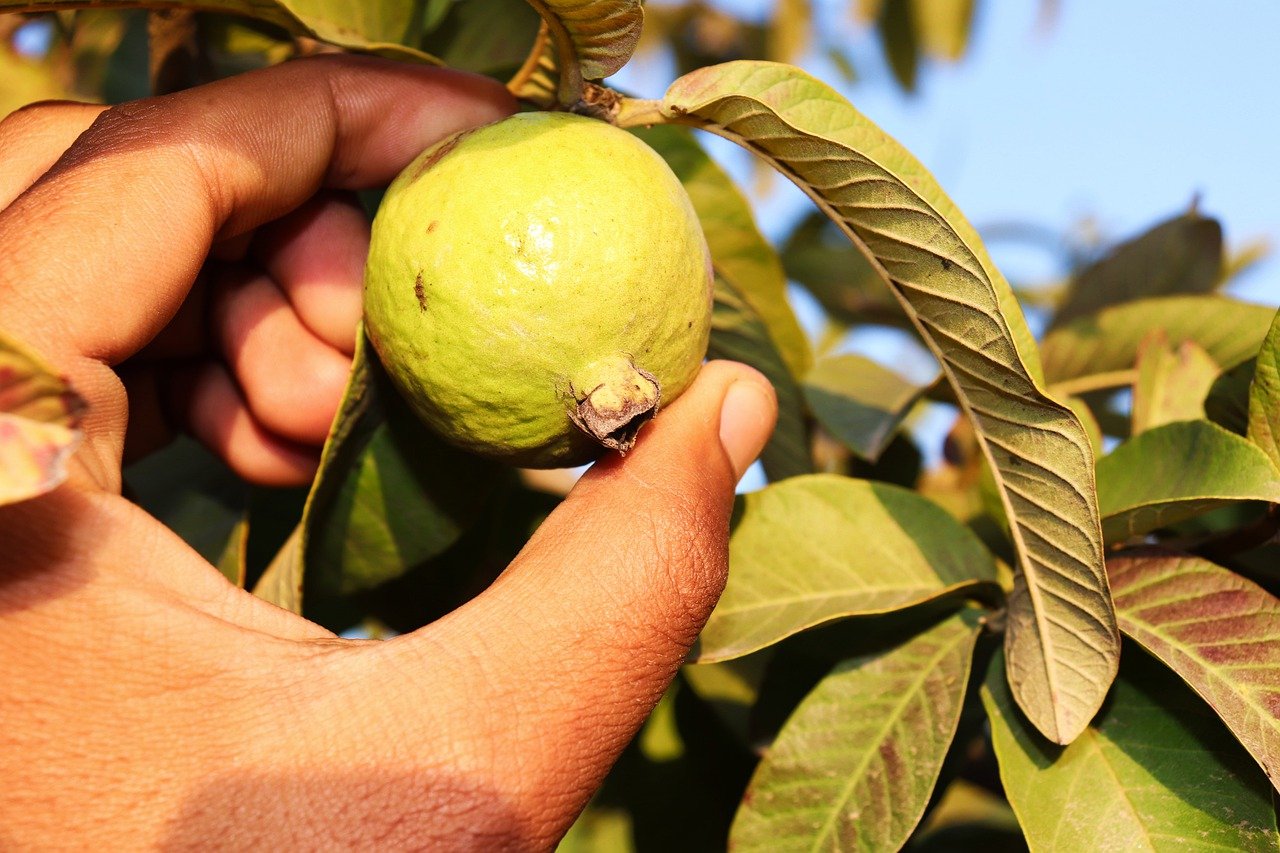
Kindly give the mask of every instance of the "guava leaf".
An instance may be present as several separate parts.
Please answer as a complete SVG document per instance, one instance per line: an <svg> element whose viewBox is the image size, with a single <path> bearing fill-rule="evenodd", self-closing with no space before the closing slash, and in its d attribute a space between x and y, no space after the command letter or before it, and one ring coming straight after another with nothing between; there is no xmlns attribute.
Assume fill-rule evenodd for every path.
<svg viewBox="0 0 1280 853"><path fill-rule="evenodd" d="M750 204L724 170L710 158L688 130L679 127L659 125L632 131L662 155L684 186L698 215L717 271L763 320L774 344L793 376L802 378L813 362L808 341L787 298L785 272L776 252L758 229Z"/></svg>
<svg viewBox="0 0 1280 853"><path fill-rule="evenodd" d="M1223 237L1221 225L1215 220L1201 216L1193 211L1162 222L1143 234L1117 246L1105 257L1077 273L1073 278L1051 324L1053 329L1078 318L1094 314L1107 307L1144 298L1184 294L1200 294L1212 292L1218 286L1223 262Z"/></svg>
<svg viewBox="0 0 1280 853"><path fill-rule="evenodd" d="M299 615L303 613L303 591L304 565L302 553L303 528L300 524L290 536L254 586L253 594L284 609Z"/></svg>
<svg viewBox="0 0 1280 853"><path fill-rule="evenodd" d="M308 36L340 46L406 60L439 64L437 59L408 45L418 37L414 4L391 0L363 0L357 3L346 0L92 0L91 4L83 0L0 0L0 12L45 12L89 6L104 9L146 8L151 9L185 8L244 15L281 27L293 34Z"/></svg>
<svg viewBox="0 0 1280 853"><path fill-rule="evenodd" d="M1171 347L1163 330L1155 330L1140 346L1136 368L1131 419L1131 434L1136 435L1148 429L1173 422L1205 418L1204 401L1221 370L1210 355L1193 341L1185 341L1176 347Z"/></svg>
<svg viewBox="0 0 1280 853"><path fill-rule="evenodd" d="M1043 391L1037 349L1011 290L994 266L973 229L918 161L829 87L797 69L771 63L743 61L700 69L675 81L660 104L661 114L669 121L692 125L724 136L757 153L789 177L818 204L877 267L940 362L962 406L973 419L1011 522L1020 568L1006 635L1011 677L1017 697L1039 727L1056 741L1069 742L1096 711L1116 670L1119 640L1107 591L1089 440L1073 412Z"/></svg>
<svg viewBox="0 0 1280 853"><path fill-rule="evenodd" d="M925 811L958 724L980 623L975 613L966 610L880 655L843 661L813 689L791 715L756 770L731 829L730 844L734 850L897 850L903 846Z"/></svg>
<svg viewBox="0 0 1280 853"><path fill-rule="evenodd" d="M776 426L759 459L769 479L775 481L812 472L813 468L810 452L804 398L797 382L786 366L772 339L764 322L739 293L722 277L717 274L708 357L730 359L750 365L761 371L774 387L778 401L778 417Z"/></svg>
<svg viewBox="0 0 1280 853"><path fill-rule="evenodd" d="M1266 780L1207 707L1160 664L1127 649L1119 677L1101 713L1076 741L1063 748L1046 741L1022 718L1010 695L998 658L993 660L980 694L988 715L1003 787L1032 850L1109 850L1126 851L1189 850L1275 851L1277 843L1275 816Z"/></svg>
<svg viewBox="0 0 1280 853"><path fill-rule="evenodd" d="M248 537L248 517L242 517L234 526L225 543L223 550L214 563L227 580L237 587L244 588L246 581L246 549Z"/></svg>
<svg viewBox="0 0 1280 853"><path fill-rule="evenodd" d="M1255 584L1204 559L1188 555L1156 553L1130 556L1125 555L1107 560L1121 630L1169 667L1209 704L1276 786L1280 789L1280 601Z"/></svg>
<svg viewBox="0 0 1280 853"><path fill-rule="evenodd" d="M1248 418L1248 438L1265 452L1275 465L1280 469L1280 313L1277 313L1257 357L1249 395Z"/></svg>
<svg viewBox="0 0 1280 853"><path fill-rule="evenodd" d="M447 66L496 77L512 74L528 59L531 44L537 45L541 18L525 0L465 0L465 2L451 2L443 20L423 41L423 48L439 58ZM550 83L554 95L555 79ZM548 106L555 104L554 96Z"/></svg>
<svg viewBox="0 0 1280 853"><path fill-rule="evenodd" d="M542 20L534 44L522 66L507 84L509 91L518 99L529 102L543 109L552 109L557 105L558 83L559 79L557 49L547 23Z"/></svg>
<svg viewBox="0 0 1280 853"><path fill-rule="evenodd" d="M1263 451L1251 442L1212 423L1203 420L1178 422L1151 429L1125 442L1097 462L1098 497L1107 542L1118 541L1185 520L1232 501L1256 500L1280 502L1280 474Z"/></svg>
<svg viewBox="0 0 1280 853"><path fill-rule="evenodd" d="M303 517L302 553L309 590L339 595L376 586L447 550L479 515L498 482L512 473L498 465L450 447L419 422L391 385L371 347L361 333L348 386L322 455L320 470L313 485Z"/></svg>
<svg viewBox="0 0 1280 853"><path fill-rule="evenodd" d="M930 56L954 62L960 60L966 52L972 28L976 0L912 0L915 25L925 52Z"/></svg>
<svg viewBox="0 0 1280 853"><path fill-rule="evenodd" d="M810 408L823 428L864 460L875 462L893 438L902 422L928 386L917 385L899 374L861 355L840 354L820 359L803 379L802 387Z"/></svg>
<svg viewBox="0 0 1280 853"><path fill-rule="evenodd" d="M694 648L693 657L700 662L725 660L754 652L805 629L843 617L884 613L947 596L997 592L995 560L972 532L926 498L899 486L826 474L787 479L740 498L739 514L730 539L730 574L726 588Z"/></svg>
<svg viewBox="0 0 1280 853"><path fill-rule="evenodd" d="M1208 419L1233 432L1243 435L1248 431L1251 390L1256 367L1256 359L1249 359L1222 373L1215 380L1204 400L1205 415Z"/></svg>
<svg viewBox="0 0 1280 853"><path fill-rule="evenodd" d="M557 63L562 73L575 66L582 79L593 81L610 76L623 67L631 57L639 41L644 15L641 0L528 0L545 21L559 50ZM543 45L535 45L535 51L542 52Z"/></svg>
<svg viewBox="0 0 1280 853"><path fill-rule="evenodd" d="M909 321L897 300L874 267L845 237L822 212L816 211L801 221L791 233L781 251L781 259L788 277L801 285L813 295L832 318L847 325L870 323L895 326L908 326Z"/></svg>
<svg viewBox="0 0 1280 853"><path fill-rule="evenodd" d="M1190 340L1206 351L1224 371L1255 355L1266 335L1276 309L1209 294L1205 296L1177 296L1146 299L1107 308L1094 315L1080 318L1050 332L1040 344L1046 378L1055 392L1065 394L1132 384L1136 376L1135 367L1139 345L1152 330L1163 329L1171 346Z"/></svg>
<svg viewBox="0 0 1280 853"><path fill-rule="evenodd" d="M84 402L56 372L31 350L16 340L0 331L0 506L32 498L51 491L66 480L67 462L81 440L79 425L85 406Z"/></svg>

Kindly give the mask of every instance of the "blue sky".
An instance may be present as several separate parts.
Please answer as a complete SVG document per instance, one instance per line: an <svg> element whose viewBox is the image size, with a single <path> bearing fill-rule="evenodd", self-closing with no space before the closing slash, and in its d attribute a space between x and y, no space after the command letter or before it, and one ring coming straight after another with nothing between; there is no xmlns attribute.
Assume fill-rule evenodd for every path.
<svg viewBox="0 0 1280 853"><path fill-rule="evenodd" d="M1152 0L1058 0L1058 11L1047 31L1040 26L1038 3L981 1L969 55L958 65L929 64L914 96L904 94L890 82L875 39L850 24L849 3L815 0L824 30L850 47L861 80L841 90L863 111L922 160L979 230L996 223L1029 222L1063 233L1086 224L1104 240L1120 239L1182 209L1199 193L1202 210L1223 220L1230 246L1263 236L1280 250L1280 68L1280 4L1270 0L1241 0L1228 4L1169 3ZM758 208L763 229L779 238L809 202L779 179ZM1010 277L1046 279L1059 272L1048 254L993 241L991 251ZM1280 264L1274 256L1241 281L1240 296L1280 304ZM646 96L658 96L673 75L670 65L639 62L618 81ZM772 7L772 0L719 0L724 6L752 16ZM749 187L750 174L741 158L717 144L713 149ZM839 76L813 52L802 64L833 85Z"/></svg>

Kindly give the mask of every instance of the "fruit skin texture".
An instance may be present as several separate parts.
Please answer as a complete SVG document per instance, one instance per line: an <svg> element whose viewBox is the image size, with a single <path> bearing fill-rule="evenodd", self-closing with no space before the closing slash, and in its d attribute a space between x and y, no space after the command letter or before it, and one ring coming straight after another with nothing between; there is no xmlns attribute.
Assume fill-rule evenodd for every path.
<svg viewBox="0 0 1280 853"><path fill-rule="evenodd" d="M707 349L712 303L712 277L705 238L685 190L660 156L634 136L601 121L563 113L524 113L444 140L411 163L390 187L375 218L365 277L365 330L394 383L422 419L452 443L484 456L527 467L559 467L586 463L609 447L628 450L640 425L692 383Z"/></svg>

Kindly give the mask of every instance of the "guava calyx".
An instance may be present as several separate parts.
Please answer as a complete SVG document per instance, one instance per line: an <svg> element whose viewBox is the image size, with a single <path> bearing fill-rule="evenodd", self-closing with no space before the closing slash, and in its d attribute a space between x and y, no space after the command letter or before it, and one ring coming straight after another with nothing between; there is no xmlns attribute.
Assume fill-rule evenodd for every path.
<svg viewBox="0 0 1280 853"><path fill-rule="evenodd" d="M657 413L661 400L661 385L653 374L638 367L628 359L609 359L593 364L578 383L569 384L575 403L569 414L571 421L579 428L605 447L625 454L635 445L641 427Z"/></svg>

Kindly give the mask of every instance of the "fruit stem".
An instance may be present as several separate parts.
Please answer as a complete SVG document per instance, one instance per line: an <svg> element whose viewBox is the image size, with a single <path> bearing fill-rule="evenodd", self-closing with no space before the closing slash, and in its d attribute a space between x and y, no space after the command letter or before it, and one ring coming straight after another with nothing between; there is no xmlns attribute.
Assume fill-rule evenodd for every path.
<svg viewBox="0 0 1280 853"><path fill-rule="evenodd" d="M622 97L616 107L613 123L619 127L624 128L640 126L649 126L670 123L671 119L663 112L661 100L653 99L638 99Z"/></svg>

